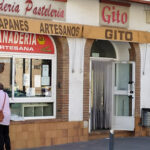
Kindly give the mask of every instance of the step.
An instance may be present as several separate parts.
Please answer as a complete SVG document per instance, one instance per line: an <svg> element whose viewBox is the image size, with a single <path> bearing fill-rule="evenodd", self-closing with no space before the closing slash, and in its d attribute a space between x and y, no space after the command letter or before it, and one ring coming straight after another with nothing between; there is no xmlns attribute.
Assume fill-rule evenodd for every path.
<svg viewBox="0 0 150 150"><path fill-rule="evenodd" d="M109 130L100 130L96 131L92 131L90 134L89 132L89 140L94 140L98 139L107 138L109 137Z"/></svg>
<svg viewBox="0 0 150 150"><path fill-rule="evenodd" d="M109 135L110 131L108 130L99 130L97 131L93 131L90 133L89 134L88 138L90 139L88 140L93 140L105 138L109 138L110 133ZM135 133L131 131L115 131L114 136L115 137L134 137L135 135Z"/></svg>

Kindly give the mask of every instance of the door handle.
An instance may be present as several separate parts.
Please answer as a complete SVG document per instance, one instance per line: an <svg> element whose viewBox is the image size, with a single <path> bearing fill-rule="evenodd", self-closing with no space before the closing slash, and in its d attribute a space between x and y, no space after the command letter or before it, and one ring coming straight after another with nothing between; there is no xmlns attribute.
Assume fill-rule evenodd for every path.
<svg viewBox="0 0 150 150"><path fill-rule="evenodd" d="M133 81L129 81L128 84L133 84L135 82Z"/></svg>
<svg viewBox="0 0 150 150"><path fill-rule="evenodd" d="M131 95L127 96L132 99L133 99L133 96Z"/></svg>

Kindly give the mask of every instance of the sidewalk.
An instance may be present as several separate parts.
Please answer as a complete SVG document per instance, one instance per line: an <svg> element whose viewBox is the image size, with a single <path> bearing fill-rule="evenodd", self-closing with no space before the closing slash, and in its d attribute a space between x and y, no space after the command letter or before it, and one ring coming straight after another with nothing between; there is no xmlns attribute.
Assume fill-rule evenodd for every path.
<svg viewBox="0 0 150 150"><path fill-rule="evenodd" d="M109 150L109 139L101 139L99 140L94 140L86 142L73 143L69 144L59 145L55 146L45 147L36 148L28 149L29 150ZM114 150L150 150L150 137L132 137L128 138L115 138L114 141Z"/></svg>

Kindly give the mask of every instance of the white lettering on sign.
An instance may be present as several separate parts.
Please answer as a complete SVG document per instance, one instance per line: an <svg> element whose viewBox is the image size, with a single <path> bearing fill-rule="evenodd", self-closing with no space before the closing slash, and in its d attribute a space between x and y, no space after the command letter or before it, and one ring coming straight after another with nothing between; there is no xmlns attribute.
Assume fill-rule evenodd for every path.
<svg viewBox="0 0 150 150"><path fill-rule="evenodd" d="M110 4L102 3L100 4L101 6L101 18L100 22L102 25L113 26L124 27L128 27L129 19L129 7L123 6L114 5Z"/></svg>
<svg viewBox="0 0 150 150"><path fill-rule="evenodd" d="M34 51L33 47L17 46L10 46L4 45L0 45L0 50L8 50L12 51L10 50L15 51L25 51L29 52Z"/></svg>
<svg viewBox="0 0 150 150"><path fill-rule="evenodd" d="M64 21L65 20L66 10L66 3L62 2L55 1L51 0L18 0L0 0L0 14L21 16L26 17L38 18L43 19L60 20Z"/></svg>
<svg viewBox="0 0 150 150"><path fill-rule="evenodd" d="M8 43L13 44L17 44L32 45L37 45L36 34L30 34L26 33L14 32L5 31L1 32L0 30L0 43L4 43L6 44Z"/></svg>

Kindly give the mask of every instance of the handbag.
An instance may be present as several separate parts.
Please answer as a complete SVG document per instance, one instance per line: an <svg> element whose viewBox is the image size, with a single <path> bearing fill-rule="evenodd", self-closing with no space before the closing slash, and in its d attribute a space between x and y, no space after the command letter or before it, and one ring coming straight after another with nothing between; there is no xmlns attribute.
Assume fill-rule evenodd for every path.
<svg viewBox="0 0 150 150"><path fill-rule="evenodd" d="M2 122L4 118L4 116L3 111L6 99L6 94L5 92L5 96L3 105L1 110L0 111L0 122Z"/></svg>

